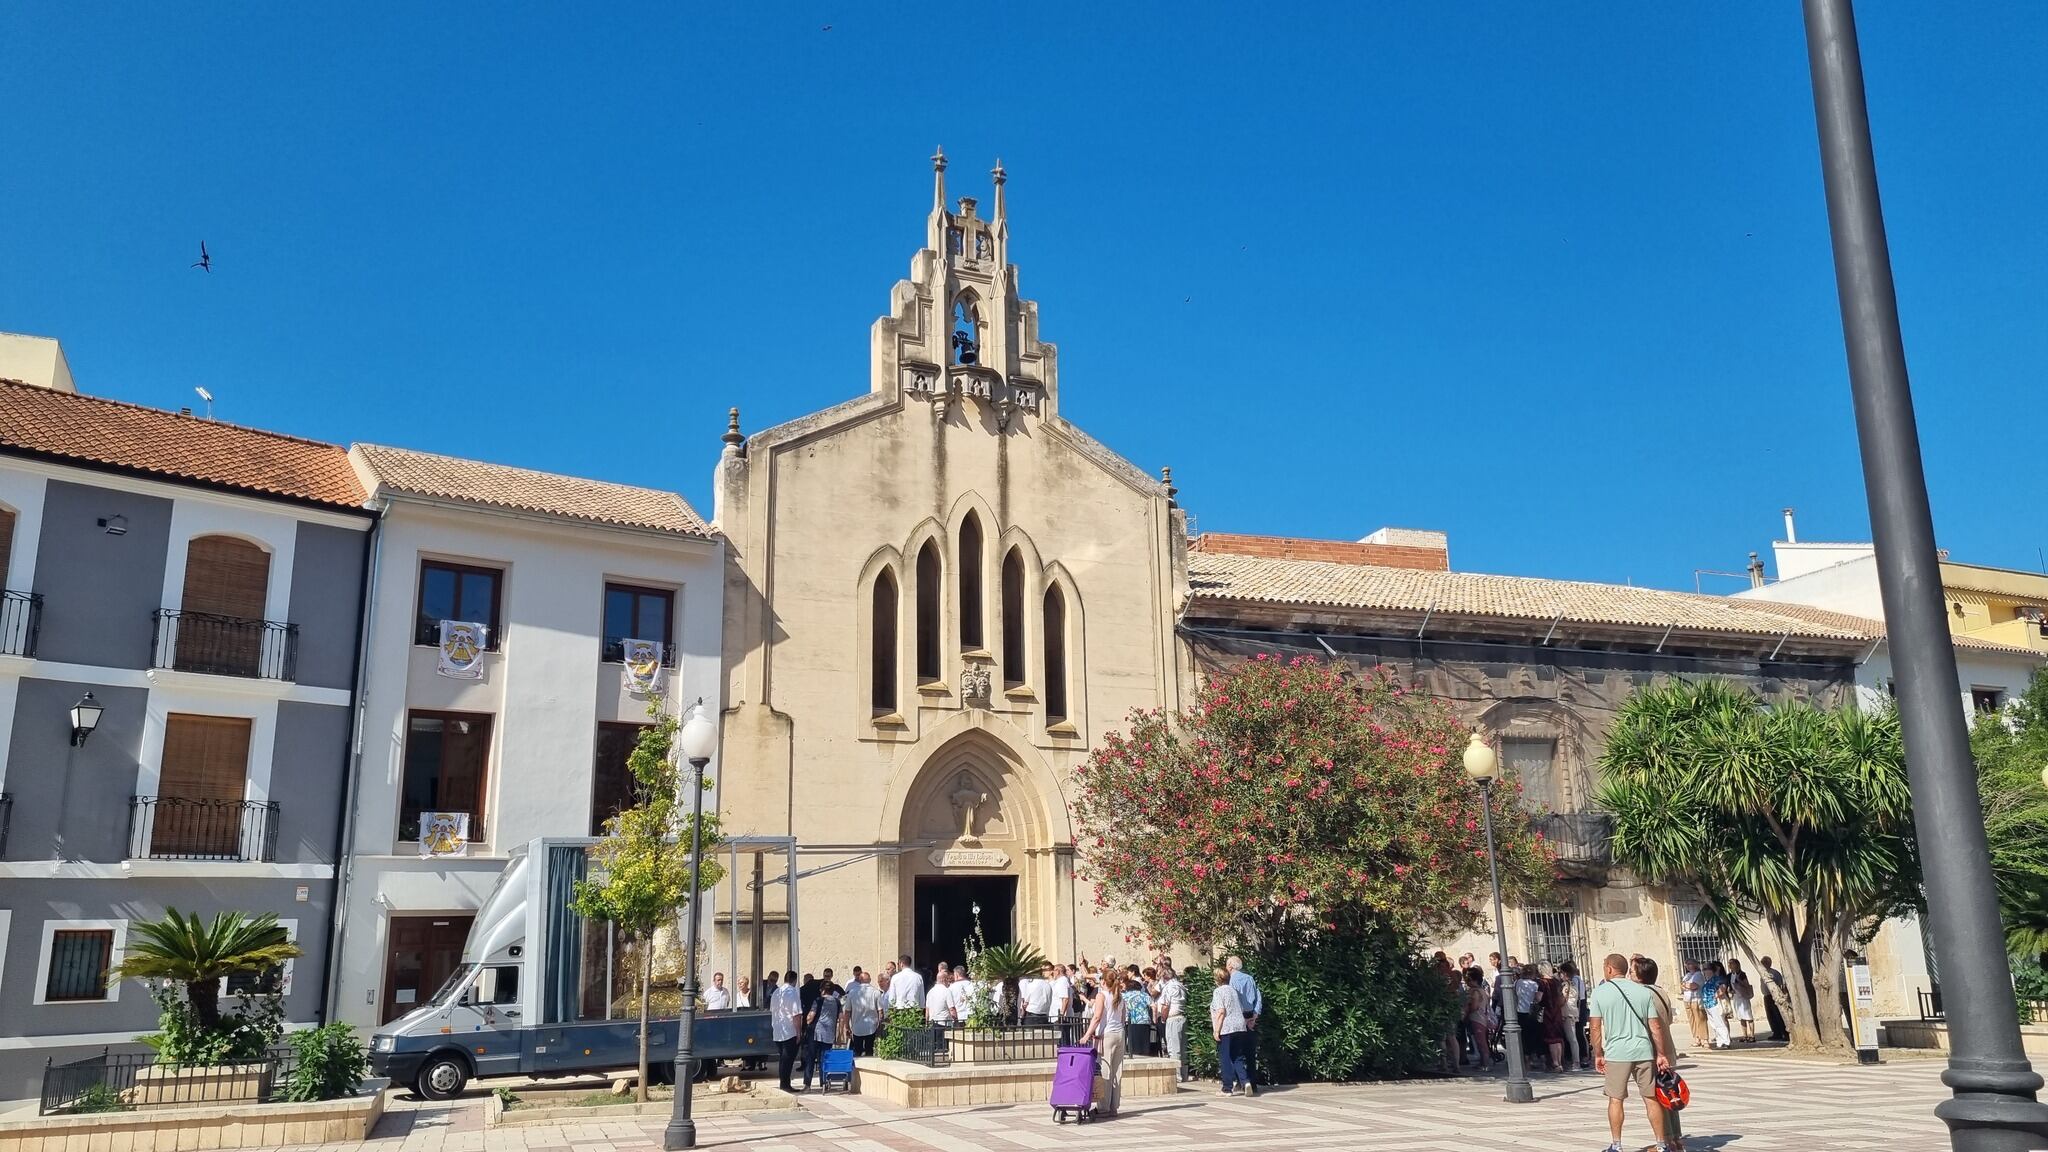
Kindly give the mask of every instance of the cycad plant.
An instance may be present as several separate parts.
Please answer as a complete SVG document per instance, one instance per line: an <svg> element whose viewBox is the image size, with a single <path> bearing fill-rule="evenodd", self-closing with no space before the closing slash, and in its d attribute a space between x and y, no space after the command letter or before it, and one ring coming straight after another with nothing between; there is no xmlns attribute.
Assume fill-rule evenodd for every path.
<svg viewBox="0 0 2048 1152"><path fill-rule="evenodd" d="M1039 973L1046 962L1042 952L1030 945L1010 943L984 947L969 956L969 971L980 990L999 984L1003 990L1000 1002L1004 1014L1016 1012L1020 1005L1020 982Z"/></svg>
<svg viewBox="0 0 2048 1152"><path fill-rule="evenodd" d="M123 962L112 970L112 978L165 981L181 985L197 1026L208 1031L220 1028L219 990L221 980L231 974L264 971L302 954L272 913L251 917L235 912L218 913L209 923L170 908L162 918L133 926Z"/></svg>

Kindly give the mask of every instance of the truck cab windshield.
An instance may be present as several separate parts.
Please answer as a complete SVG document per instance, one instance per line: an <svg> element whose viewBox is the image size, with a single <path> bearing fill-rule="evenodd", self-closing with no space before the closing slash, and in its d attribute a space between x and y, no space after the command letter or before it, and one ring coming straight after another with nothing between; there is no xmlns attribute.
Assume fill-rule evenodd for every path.
<svg viewBox="0 0 2048 1152"><path fill-rule="evenodd" d="M446 1007L453 1003L456 996L462 987L476 971L477 964L461 964L456 967L428 1002L435 1007Z"/></svg>

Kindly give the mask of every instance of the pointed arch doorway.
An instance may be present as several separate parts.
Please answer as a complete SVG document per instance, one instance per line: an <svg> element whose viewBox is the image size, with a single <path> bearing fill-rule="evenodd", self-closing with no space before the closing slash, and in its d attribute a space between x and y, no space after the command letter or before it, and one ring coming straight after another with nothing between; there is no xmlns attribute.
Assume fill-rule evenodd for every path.
<svg viewBox="0 0 2048 1152"><path fill-rule="evenodd" d="M1072 888L1056 872L1071 861L1068 853L1055 851L1042 765L1027 766L1022 755L1036 755L1026 744L1020 750L978 725L957 733L924 758L903 796L898 832L903 843L921 845L900 858L896 937L922 970L930 973L935 962L963 963L977 921L986 944L1026 943L1051 953L1064 944L1060 911Z"/></svg>

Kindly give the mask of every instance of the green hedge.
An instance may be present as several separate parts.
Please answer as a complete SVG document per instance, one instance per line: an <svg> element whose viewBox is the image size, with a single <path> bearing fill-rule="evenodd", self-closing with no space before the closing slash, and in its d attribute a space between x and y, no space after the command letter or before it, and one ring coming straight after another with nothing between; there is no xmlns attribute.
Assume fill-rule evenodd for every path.
<svg viewBox="0 0 2048 1152"><path fill-rule="evenodd" d="M1257 982L1264 1002L1258 1030L1260 1079L1279 1083L1395 1078L1437 1067L1441 1036L1457 1018L1456 1001L1415 949L1415 942L1385 927L1373 926L1337 934L1305 935L1260 949L1228 949L1218 955L1238 954ZM1214 984L1208 969L1189 969L1185 976L1188 992L1187 1060L1193 1073L1210 1078L1217 1074L1215 1044L1210 1032L1207 1001Z"/></svg>

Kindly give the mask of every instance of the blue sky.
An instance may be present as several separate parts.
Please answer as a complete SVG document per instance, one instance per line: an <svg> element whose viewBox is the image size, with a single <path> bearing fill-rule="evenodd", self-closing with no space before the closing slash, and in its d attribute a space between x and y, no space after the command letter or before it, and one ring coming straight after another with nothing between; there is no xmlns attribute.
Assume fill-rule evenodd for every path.
<svg viewBox="0 0 2048 1152"><path fill-rule="evenodd" d="M86 391L171 408L210 387L220 418L324 439L378 441L677 489L703 507L727 406L755 430L864 391L869 328L923 237L933 145L946 146L954 191L984 196L992 160L1008 166L1013 256L1061 357L1064 414L1149 471L1170 464L1199 528L1349 538L1385 524L1446 529L1458 568L1692 587L1694 568L1739 570L1794 504L1808 539L1867 536L1797 4L1719 5L798 5L497 6L11 5L1 7L0 329L59 336ZM1859 13L1878 157L1939 535L1959 560L2039 567L2048 355L2048 4L1916 5L1887 0ZM216 259L211 276L188 268L203 237Z"/></svg>

